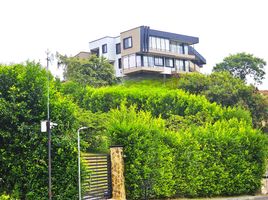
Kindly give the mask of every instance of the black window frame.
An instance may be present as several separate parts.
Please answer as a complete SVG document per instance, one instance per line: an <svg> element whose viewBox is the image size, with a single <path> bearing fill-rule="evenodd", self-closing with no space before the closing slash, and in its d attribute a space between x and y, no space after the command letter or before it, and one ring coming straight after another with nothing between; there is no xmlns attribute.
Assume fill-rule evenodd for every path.
<svg viewBox="0 0 268 200"><path fill-rule="evenodd" d="M103 54L108 52L107 45L108 44L103 44L102 47L102 52Z"/></svg>
<svg viewBox="0 0 268 200"><path fill-rule="evenodd" d="M121 54L121 43L117 43L116 46L116 54Z"/></svg>
<svg viewBox="0 0 268 200"><path fill-rule="evenodd" d="M132 37L130 36L131 37L124 38L123 41L123 48L126 49L132 48L133 44ZM126 46L127 43L125 42L129 40L130 38L130 45Z"/></svg>
<svg viewBox="0 0 268 200"><path fill-rule="evenodd" d="M154 65L157 66L164 66L164 58L162 57L154 57ZM158 64L156 64L156 59L158 59L161 58L163 63L162 65Z"/></svg>
<svg viewBox="0 0 268 200"><path fill-rule="evenodd" d="M174 59L172 58L165 58L165 61L166 67L174 68ZM168 60L172 60L172 65L167 65L170 63L166 61Z"/></svg>

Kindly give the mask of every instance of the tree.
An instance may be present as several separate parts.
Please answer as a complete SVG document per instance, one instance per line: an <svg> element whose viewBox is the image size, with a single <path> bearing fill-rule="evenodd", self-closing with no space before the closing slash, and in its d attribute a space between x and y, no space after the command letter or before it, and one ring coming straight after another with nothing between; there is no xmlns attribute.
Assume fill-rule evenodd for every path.
<svg viewBox="0 0 268 200"><path fill-rule="evenodd" d="M63 64L64 68L64 78L69 81L74 81L79 83L83 85L88 85L98 87L100 86L111 85L116 82L116 79L113 65L109 63L109 62L106 58L102 57L98 58L97 56L93 55L92 55L87 59L83 59L75 57L69 57L58 54L59 63Z"/></svg>
<svg viewBox="0 0 268 200"><path fill-rule="evenodd" d="M217 72L222 71L226 71L230 72L233 76L239 78L244 81L246 81L247 76L248 76L252 77L257 84L261 84L263 79L264 79L265 74L264 67L266 66L266 62L262 59L257 57L255 57L251 54L249 54L242 52L244 53L240 53L228 56L229 57L224 58L223 62L219 63L214 66L213 71Z"/></svg>
<svg viewBox="0 0 268 200"><path fill-rule="evenodd" d="M215 72L210 75L204 75L197 73L188 74L181 77L178 83L177 88L182 89L194 94L200 95L204 95L211 102L215 102L224 106L239 106L244 108L250 111L253 119L254 126L260 128L264 128L261 121L266 121L268 118L267 107L268 109L268 103L264 96L258 93L255 87L251 86L247 86L244 82L238 78L233 77L230 73L226 72Z"/></svg>

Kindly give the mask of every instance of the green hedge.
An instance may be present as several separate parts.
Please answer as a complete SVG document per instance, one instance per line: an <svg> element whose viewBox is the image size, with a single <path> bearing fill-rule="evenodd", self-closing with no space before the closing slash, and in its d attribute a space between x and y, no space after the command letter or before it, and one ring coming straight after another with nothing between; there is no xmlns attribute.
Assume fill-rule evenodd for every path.
<svg viewBox="0 0 268 200"><path fill-rule="evenodd" d="M124 146L125 164L125 172L127 195L127 199L148 199L145 197L167 197L175 195L174 187L175 181L173 178L174 169L173 156L170 149L163 142L162 137L164 130L164 122L161 118L156 119L152 117L150 113L141 111L137 114L134 107L127 109L123 106L122 110L113 110L111 114L111 120L108 126L108 131L111 136L111 140L112 144L119 144Z"/></svg>
<svg viewBox="0 0 268 200"><path fill-rule="evenodd" d="M164 120L160 118L154 118L150 113L142 111L136 112L134 107L128 109L124 107L119 110L113 110L111 113L111 121L107 128L111 136L112 144L117 145L124 145L126 186L128 199L146 199L146 196L152 198L175 197L173 196L184 197L218 196L233 195L252 194L257 191L260 187L262 175L265 169L265 159L267 155L267 151L268 141L266 136L253 129L246 122L235 119L217 121L213 124L208 122L203 126L190 126L180 132L173 132L166 129Z"/></svg>
<svg viewBox="0 0 268 200"><path fill-rule="evenodd" d="M203 127L191 127L183 132L175 133L176 134L172 140L169 139L171 146L174 150L176 169L176 195L194 197L207 196L253 194L260 188L262 176L265 170L265 160L267 157L267 149L268 141L266 136L255 130L244 122L240 122L236 119L219 121L214 124L208 124Z"/></svg>
<svg viewBox="0 0 268 200"><path fill-rule="evenodd" d="M129 88L121 86L115 87L108 87L96 89L88 87L84 97L83 101L80 105L85 108L94 112L108 112L110 109L119 108L122 102L126 103L127 106L135 104L139 110L143 110L151 112L153 116L160 116L163 118L167 118L172 115L189 116L202 115L204 120L210 122L214 122L220 119L227 119L236 118L240 120L244 120L251 124L251 118L250 113L239 108L222 108L221 106L214 103L210 103L204 96L200 96L192 95L181 90L170 90L163 88L148 87L138 88L133 87Z"/></svg>
<svg viewBox="0 0 268 200"><path fill-rule="evenodd" d="M40 121L46 119L47 81L47 73L39 64L33 63L26 63L26 65L0 66L0 176L1 180L0 185L0 194L5 193L9 195L14 199L48 199L48 169L47 162L48 158L47 147L48 138L47 133L40 133ZM50 86L51 120L59 125L52 130L52 183L53 199L77 199L77 154L76 131L78 123L76 119L77 106L58 93L55 89L54 81L50 81Z"/></svg>

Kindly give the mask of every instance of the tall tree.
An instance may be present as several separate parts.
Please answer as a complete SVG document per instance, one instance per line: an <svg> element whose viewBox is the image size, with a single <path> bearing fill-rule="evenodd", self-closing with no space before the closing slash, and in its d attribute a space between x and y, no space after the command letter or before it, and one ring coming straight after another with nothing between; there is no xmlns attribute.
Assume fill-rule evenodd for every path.
<svg viewBox="0 0 268 200"><path fill-rule="evenodd" d="M266 66L266 62L262 59L257 57L255 57L251 54L249 54L242 52L244 53L238 53L233 55L227 56L229 57L224 58L223 62L219 63L214 66L213 71L219 72L220 71L228 71L235 77L239 78L244 81L246 81L247 76L248 76L252 77L257 84L261 84L263 79L264 79L265 74L264 67Z"/></svg>
<svg viewBox="0 0 268 200"><path fill-rule="evenodd" d="M98 57L94 55L92 55L88 58L87 59L83 59L75 57L69 57L58 54L58 58L61 64L62 63L64 67L64 78L67 80L74 81L84 85L89 85L97 87L101 86L110 85L114 83L115 83L116 79L113 65L109 63L109 62L106 58L102 57Z"/></svg>

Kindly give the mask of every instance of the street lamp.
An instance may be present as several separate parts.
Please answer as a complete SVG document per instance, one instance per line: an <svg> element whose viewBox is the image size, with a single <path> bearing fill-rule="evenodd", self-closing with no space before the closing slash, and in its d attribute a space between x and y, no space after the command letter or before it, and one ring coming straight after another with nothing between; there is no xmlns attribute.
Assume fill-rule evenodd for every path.
<svg viewBox="0 0 268 200"><path fill-rule="evenodd" d="M87 127L82 127L77 130L77 135L78 151L78 178L79 194L79 200L81 200L81 179L80 164L80 131L89 128Z"/></svg>

